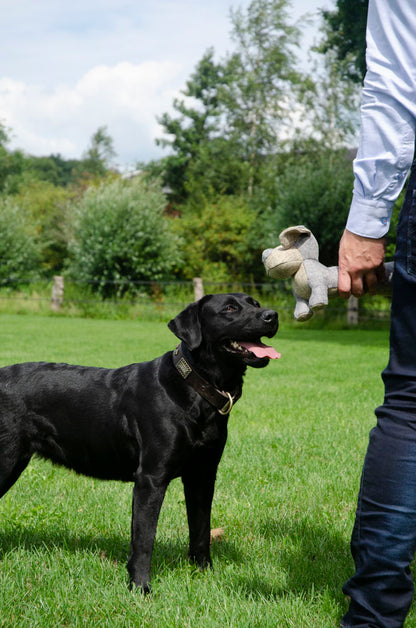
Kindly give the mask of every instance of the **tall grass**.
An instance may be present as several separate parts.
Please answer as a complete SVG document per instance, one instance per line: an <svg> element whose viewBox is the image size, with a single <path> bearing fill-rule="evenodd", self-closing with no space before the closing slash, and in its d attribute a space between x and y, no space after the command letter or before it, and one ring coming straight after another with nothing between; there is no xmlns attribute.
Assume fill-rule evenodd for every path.
<svg viewBox="0 0 416 628"><path fill-rule="evenodd" d="M382 387L379 375L387 360L387 334L383 331L324 331L301 326L281 330L271 342L282 354L282 359L261 370L250 370L246 375L244 393L230 416L228 442L219 468L212 520L213 527L224 527L224 538L212 545L214 570L203 574L187 563L187 528L183 493L180 480L171 483L161 512L152 566L153 593L146 598L128 591L125 565L129 547L131 485L85 478L41 460L33 460L17 483L0 502L0 627L99 626L224 627L335 628L347 607L340 587L352 572L349 544L362 462L369 430L374 423L373 408L382 401ZM163 323L0 315L0 365L27 360L51 360L112 367L152 358L175 347L175 339ZM416 627L416 613L413 607L406 627Z"/></svg>
<svg viewBox="0 0 416 628"><path fill-rule="evenodd" d="M64 301L58 313L51 310L51 302L52 280L39 280L17 286L0 286L0 313L37 314L48 316L83 317L101 319L167 321L194 299L193 282L186 282L136 283L134 294L131 290L122 295L104 299L97 293L92 284L84 283L65 279ZM289 325L294 322L293 316L295 304L290 281L278 281L273 283L254 284L250 283L222 283L204 282L204 289L206 294L218 292L246 292L258 299L265 306L279 309L280 320ZM389 321L390 301L384 296L370 297L366 296L360 300L360 325L367 324L371 329L376 325L385 328ZM308 325L319 328L331 326L341 328L346 327L347 315L347 302L339 298L331 298L330 306L315 315Z"/></svg>
<svg viewBox="0 0 416 628"><path fill-rule="evenodd" d="M128 292L123 295L104 299L94 290L91 284L73 282L65 279L64 299L59 311L54 311L51 306L52 281L47 280L29 283L18 287L0 287L0 314L34 314L53 317L60 316L67 317L115 320L168 321L189 303L194 300L194 291L192 282L141 283L136 285L136 293ZM205 294L221 292L248 292L254 297L259 299L264 306L275 308L279 307L280 318L289 322L293 321L294 299L289 283L255 285L247 284L222 284L205 282L204 286ZM341 306L341 317L345 322L345 302ZM334 307L330 307L333 316Z"/></svg>

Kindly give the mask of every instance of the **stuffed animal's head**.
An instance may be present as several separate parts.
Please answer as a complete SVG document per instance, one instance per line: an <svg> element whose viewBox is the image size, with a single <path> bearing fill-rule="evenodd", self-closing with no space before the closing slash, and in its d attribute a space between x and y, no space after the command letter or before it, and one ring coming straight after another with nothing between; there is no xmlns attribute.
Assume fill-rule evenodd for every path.
<svg viewBox="0 0 416 628"><path fill-rule="evenodd" d="M270 249L264 251L262 257L263 262L267 274L276 279L287 279L296 273L305 259L314 259L318 260L319 250L318 243L310 230L300 224L299 226L290 227L282 231L279 236L280 246Z"/></svg>
<svg viewBox="0 0 416 628"><path fill-rule="evenodd" d="M302 254L296 249L286 249L281 245L272 249L268 249L263 252L263 261L267 274L276 279L288 279L296 273L300 267L303 261Z"/></svg>

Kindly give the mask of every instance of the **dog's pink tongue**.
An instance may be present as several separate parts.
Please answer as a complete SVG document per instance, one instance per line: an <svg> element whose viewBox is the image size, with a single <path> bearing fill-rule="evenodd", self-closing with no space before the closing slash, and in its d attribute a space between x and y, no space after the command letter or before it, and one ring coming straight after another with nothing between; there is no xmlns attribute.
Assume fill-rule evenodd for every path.
<svg viewBox="0 0 416 628"><path fill-rule="evenodd" d="M262 358L266 357L272 359L279 359L282 355L276 351L273 347L266 345L260 342L256 343L247 341L247 342L243 341L239 341L240 346L245 348L256 355L256 357Z"/></svg>

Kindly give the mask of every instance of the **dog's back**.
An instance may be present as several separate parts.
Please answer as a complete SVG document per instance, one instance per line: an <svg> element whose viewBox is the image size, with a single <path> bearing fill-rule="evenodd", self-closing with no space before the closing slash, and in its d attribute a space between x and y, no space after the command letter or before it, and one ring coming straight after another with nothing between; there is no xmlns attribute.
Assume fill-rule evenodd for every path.
<svg viewBox="0 0 416 628"><path fill-rule="evenodd" d="M140 413L146 413L147 403L137 404L138 387L140 387L140 398L145 401L146 391L157 376L162 358L158 358L150 362L130 365L116 369L110 369L41 362L26 363L0 368L0 375L0 422L0 440L3 458L10 456L13 440L15 453L28 460L34 453L81 473L103 479L134 481L133 475L139 464L141 439L139 433Z"/></svg>

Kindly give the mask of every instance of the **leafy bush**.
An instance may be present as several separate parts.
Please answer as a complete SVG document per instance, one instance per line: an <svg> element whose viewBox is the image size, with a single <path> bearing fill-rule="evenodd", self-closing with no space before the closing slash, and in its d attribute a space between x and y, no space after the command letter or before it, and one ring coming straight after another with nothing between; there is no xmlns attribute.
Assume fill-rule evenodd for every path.
<svg viewBox="0 0 416 628"><path fill-rule="evenodd" d="M256 246L256 239L252 236L256 221L257 215L242 198L230 196L218 197L217 202L206 202L199 211L192 208L185 209L182 217L176 220L175 228L185 242L184 253L185 263L183 269L184 278L189 279L196 276L200 276L209 281L219 282L237 280L243 280L248 281L251 270L257 266L263 272L260 262L260 253Z"/></svg>
<svg viewBox="0 0 416 628"><path fill-rule="evenodd" d="M165 279L180 265L180 258L178 238L173 234L170 224L170 220L163 215L166 202L159 183L145 181L139 177L131 181L119 179L104 183L97 188L90 188L78 203L75 213L74 238L70 248L71 253L70 272L75 279L94 283L98 291L104 296L123 293L127 291L135 292L134 281L156 281Z"/></svg>
<svg viewBox="0 0 416 628"><path fill-rule="evenodd" d="M33 180L22 188L16 198L36 231L41 246L41 265L43 273L48 276L62 272L68 255L69 223L69 211L74 198L80 191L67 187L59 187L47 181Z"/></svg>
<svg viewBox="0 0 416 628"><path fill-rule="evenodd" d="M12 197L0 198L0 282L18 284L25 280L30 279L34 275L39 262L39 245L34 233L30 231L23 208L12 199Z"/></svg>

